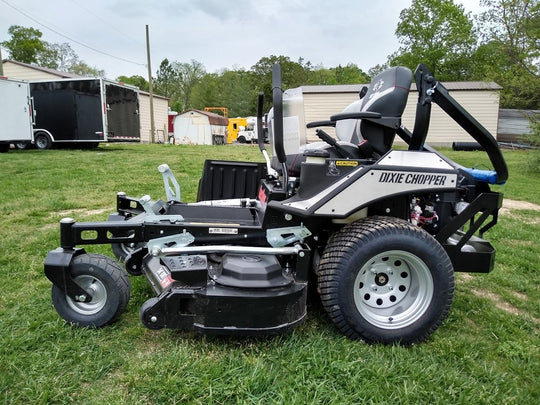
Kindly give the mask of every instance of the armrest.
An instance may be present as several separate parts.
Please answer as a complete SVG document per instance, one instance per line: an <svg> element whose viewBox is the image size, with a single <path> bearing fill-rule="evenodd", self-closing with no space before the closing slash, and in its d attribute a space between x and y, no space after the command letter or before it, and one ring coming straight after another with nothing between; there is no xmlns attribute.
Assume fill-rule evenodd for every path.
<svg viewBox="0 0 540 405"><path fill-rule="evenodd" d="M325 126L335 127L336 123L335 121L314 121L316 122L311 122L306 125L306 128L311 128Z"/></svg>
<svg viewBox="0 0 540 405"><path fill-rule="evenodd" d="M382 114L375 112L355 112L353 113L342 113L336 114L330 117L331 122L332 121L336 121L348 119L378 119L382 118Z"/></svg>

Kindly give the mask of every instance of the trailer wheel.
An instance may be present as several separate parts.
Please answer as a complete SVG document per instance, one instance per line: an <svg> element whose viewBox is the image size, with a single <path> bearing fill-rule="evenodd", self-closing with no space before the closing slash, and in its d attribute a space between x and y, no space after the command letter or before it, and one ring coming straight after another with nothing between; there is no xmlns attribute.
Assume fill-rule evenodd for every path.
<svg viewBox="0 0 540 405"><path fill-rule="evenodd" d="M238 143L246 143L246 138L243 136L239 136L237 139Z"/></svg>
<svg viewBox="0 0 540 405"><path fill-rule="evenodd" d="M361 339L370 343L377 343L409 345L426 340L441 324L448 314L453 299L454 277L452 264L444 249L430 234L401 219L386 217L371 217L346 226L331 237L321 259L318 274L318 287L322 302L331 319L346 336L353 339Z"/></svg>
<svg viewBox="0 0 540 405"><path fill-rule="evenodd" d="M92 300L88 302L75 301L56 286L52 286L52 301L57 312L66 321L82 327L101 327L115 322L124 311L129 300L130 292L130 283L126 273L113 259L102 255L92 254L83 254L75 258L71 266L71 274L75 282L85 290L92 295Z"/></svg>
<svg viewBox="0 0 540 405"><path fill-rule="evenodd" d="M14 147L19 150L23 150L30 149L31 145L32 144L21 142L14 144Z"/></svg>
<svg viewBox="0 0 540 405"><path fill-rule="evenodd" d="M52 145L52 141L51 138L45 133L41 132L37 134L36 134L34 138L34 142L37 149L43 150L50 149Z"/></svg>
<svg viewBox="0 0 540 405"><path fill-rule="evenodd" d="M10 148L10 144L9 143L3 144L5 143L0 143L0 153L6 153L8 152Z"/></svg>

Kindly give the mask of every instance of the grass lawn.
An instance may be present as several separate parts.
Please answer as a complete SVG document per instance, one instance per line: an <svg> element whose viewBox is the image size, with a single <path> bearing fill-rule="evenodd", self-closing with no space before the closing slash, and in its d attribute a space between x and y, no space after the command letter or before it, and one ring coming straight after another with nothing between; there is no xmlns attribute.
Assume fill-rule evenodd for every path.
<svg viewBox="0 0 540 405"><path fill-rule="evenodd" d="M312 308L305 323L291 333L271 338L211 337L169 330L149 331L139 321L139 308L153 293L143 277L131 277L131 297L127 310L115 325L94 331L66 325L51 306L51 285L42 272L46 252L59 246L59 219L68 216L80 221L105 220L115 209L115 193L121 190L134 197L148 194L155 199L165 197L157 165L168 162L182 187L182 201L194 202L204 158L261 161L257 147L241 146L104 145L93 151L66 150L14 151L0 155L1 192L0 197L0 403L160 404L165 403L285 403L470 404L540 404L540 338L540 271L540 213L537 205L511 204L501 212L498 225L485 235L498 248L495 270L489 274L457 274L455 300L449 317L426 343L407 348L365 344L342 337L319 307ZM529 151L506 151L511 176L506 186L499 186L507 199L540 204L540 176L524 170ZM482 168L490 166L482 152L443 152L464 165ZM87 246L87 251L113 256L109 246Z"/></svg>

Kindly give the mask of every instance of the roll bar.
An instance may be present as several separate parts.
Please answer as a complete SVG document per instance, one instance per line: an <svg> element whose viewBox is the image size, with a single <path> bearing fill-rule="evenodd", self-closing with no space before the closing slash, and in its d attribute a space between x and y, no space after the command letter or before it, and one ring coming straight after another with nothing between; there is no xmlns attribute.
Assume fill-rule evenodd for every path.
<svg viewBox="0 0 540 405"><path fill-rule="evenodd" d="M454 99L450 95L447 89L438 81L433 76L425 64L420 64L415 71L414 75L419 94L417 107L415 124L409 146L409 150L418 150L422 149L426 137L429 124L431 109L431 103L434 102L444 111L483 147L487 153L497 175L496 184L503 184L508 178L508 169L505 161L497 142L487 129L483 126Z"/></svg>

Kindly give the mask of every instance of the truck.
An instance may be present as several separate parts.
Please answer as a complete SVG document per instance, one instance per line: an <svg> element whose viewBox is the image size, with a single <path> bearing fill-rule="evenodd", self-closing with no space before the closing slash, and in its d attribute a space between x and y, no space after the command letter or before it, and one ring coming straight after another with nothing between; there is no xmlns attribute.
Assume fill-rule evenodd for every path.
<svg viewBox="0 0 540 405"><path fill-rule="evenodd" d="M0 77L0 123L0 152L8 152L11 144L26 143L31 143L33 140L33 132L34 110L32 104L32 99L30 93L30 86L28 82L19 80L9 79L5 77Z"/></svg>
<svg viewBox="0 0 540 405"><path fill-rule="evenodd" d="M253 143L251 142L257 143L258 138L258 128L257 117L246 117L246 124L244 128L240 128L238 132L237 141L240 143ZM268 133L265 120L263 118L262 127L262 132L264 136L263 142L266 142L267 140Z"/></svg>
<svg viewBox="0 0 540 405"><path fill-rule="evenodd" d="M140 142L139 104L137 88L101 78L82 78L80 79L60 79L30 82L30 89L36 112L33 144L39 149L48 149L55 144L75 144L80 147L94 147L103 142Z"/></svg>
<svg viewBox="0 0 540 405"><path fill-rule="evenodd" d="M231 143L237 140L239 131L246 127L247 126L247 122L246 118L238 117L236 118L229 118L229 123L227 129L227 143Z"/></svg>

